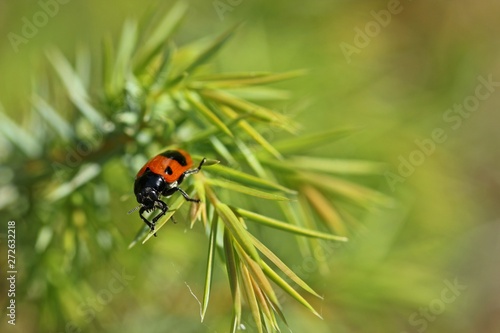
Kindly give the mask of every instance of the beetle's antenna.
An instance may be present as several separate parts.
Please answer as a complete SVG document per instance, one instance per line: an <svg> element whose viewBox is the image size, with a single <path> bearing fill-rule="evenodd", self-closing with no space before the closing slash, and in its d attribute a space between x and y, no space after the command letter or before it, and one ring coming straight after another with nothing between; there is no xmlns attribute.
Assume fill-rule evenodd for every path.
<svg viewBox="0 0 500 333"><path fill-rule="evenodd" d="M130 214L134 212L143 206L143 204L141 204L137 206L129 211L128 212L127 214Z"/></svg>

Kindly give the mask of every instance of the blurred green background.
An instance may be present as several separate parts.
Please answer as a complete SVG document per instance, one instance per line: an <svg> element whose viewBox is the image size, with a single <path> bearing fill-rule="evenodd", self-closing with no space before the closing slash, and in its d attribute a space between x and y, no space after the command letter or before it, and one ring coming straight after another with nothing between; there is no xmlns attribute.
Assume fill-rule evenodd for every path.
<svg viewBox="0 0 500 333"><path fill-rule="evenodd" d="M390 173L375 179L359 179L396 198L394 207L376 210L359 221L359 230L347 245L333 248L325 259L330 271L321 272L317 265L300 256L292 246L280 247L280 243L294 238L274 232L261 237L325 299L321 301L310 299L325 319L321 320L299 305L283 296L284 311L292 332L482 332L500 332L500 266L495 259L499 252L500 172L498 113L500 83L498 1L307 1L192 1L185 21L175 38L180 44L209 35L214 35L243 20L245 25L214 61L220 71L283 71L306 68L310 74L281 85L293 92L293 98L283 104L283 112L294 115L308 133L338 127L362 127L361 133L338 144L320 148L313 153L321 156L369 159L388 163ZM64 327L57 326L58 332L225 332L229 326L232 303L223 270L216 271L214 290L206 320L200 324L198 299L202 295L207 243L204 231L181 224L148 244L127 251L126 242L106 255L89 248L94 257L85 267L86 286L109 300L104 305L86 297L89 293L62 276L43 276L44 266L52 262L41 261L37 270L41 280L55 281L68 297L41 308L37 288L23 289L23 263L30 260L22 255L35 246L34 237L29 237L30 221L17 221L18 228L17 258L19 266L16 327L9 325L4 314L0 323L0 332L55 332L54 322L69 323ZM45 49L54 45L70 55L82 44L95 52L104 36L117 36L126 18L140 18L158 4L153 1L70 1L59 6L57 14L16 50L7 36L22 33L24 17L30 19L43 8L37 1L0 1L0 100L7 115L23 124L23 111L29 108L30 80L46 67ZM131 194L133 180L125 174L114 179L110 201L115 226L127 241L132 239L140 221L125 214L134 205L131 199L124 202L119 198ZM6 314L6 222L14 217L2 213L0 305ZM468 112L450 114L448 110L474 100L477 89L491 92ZM402 161L413 159L417 165L408 177L397 178ZM445 142L428 144L436 128L444 130ZM426 143L431 152L424 156L415 140ZM493 81L489 91L481 82L481 77ZM255 331L247 315L246 332ZM168 8L169 1L163 1L160 8ZM67 301L81 298L79 304Z"/></svg>

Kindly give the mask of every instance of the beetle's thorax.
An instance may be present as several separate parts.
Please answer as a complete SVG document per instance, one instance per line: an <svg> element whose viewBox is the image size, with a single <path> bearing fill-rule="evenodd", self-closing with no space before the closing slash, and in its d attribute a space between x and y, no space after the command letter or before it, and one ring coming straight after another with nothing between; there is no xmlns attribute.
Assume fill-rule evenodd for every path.
<svg viewBox="0 0 500 333"><path fill-rule="evenodd" d="M134 192L136 196L137 201L145 207L148 208L154 208L154 202L157 201L164 190L169 187L169 184L164 180L162 176L154 173L148 170L135 180L134 187Z"/></svg>

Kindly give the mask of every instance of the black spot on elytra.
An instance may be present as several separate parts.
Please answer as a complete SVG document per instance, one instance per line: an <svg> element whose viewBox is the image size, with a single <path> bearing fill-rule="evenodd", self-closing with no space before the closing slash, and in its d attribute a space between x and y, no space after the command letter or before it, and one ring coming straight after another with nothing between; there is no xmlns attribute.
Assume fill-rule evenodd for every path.
<svg viewBox="0 0 500 333"><path fill-rule="evenodd" d="M182 166L186 166L187 164L187 162L185 156L178 151L174 150L169 150L159 154L170 159L172 159L176 161Z"/></svg>
<svg viewBox="0 0 500 333"><path fill-rule="evenodd" d="M169 166L167 166L165 170L165 171L168 175L172 175L173 173L173 171L171 167Z"/></svg>

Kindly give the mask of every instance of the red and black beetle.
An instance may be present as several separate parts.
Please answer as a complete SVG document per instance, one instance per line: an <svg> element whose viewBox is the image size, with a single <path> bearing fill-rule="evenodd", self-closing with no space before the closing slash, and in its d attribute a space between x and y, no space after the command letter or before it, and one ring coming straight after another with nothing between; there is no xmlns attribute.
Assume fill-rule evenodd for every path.
<svg viewBox="0 0 500 333"><path fill-rule="evenodd" d="M160 200L161 196L169 197L178 190L187 201L200 203L200 200L191 198L184 190L179 187L186 176L199 172L206 160L204 157L197 168L191 169L193 163L191 157L186 151L180 150L168 150L149 160L139 171L135 179L134 187L134 191L137 201L140 205L139 214L141 218L149 227L153 232L155 224L168 210L168 206L164 201ZM150 221L143 216L144 212L150 212L156 208L162 211Z"/></svg>

